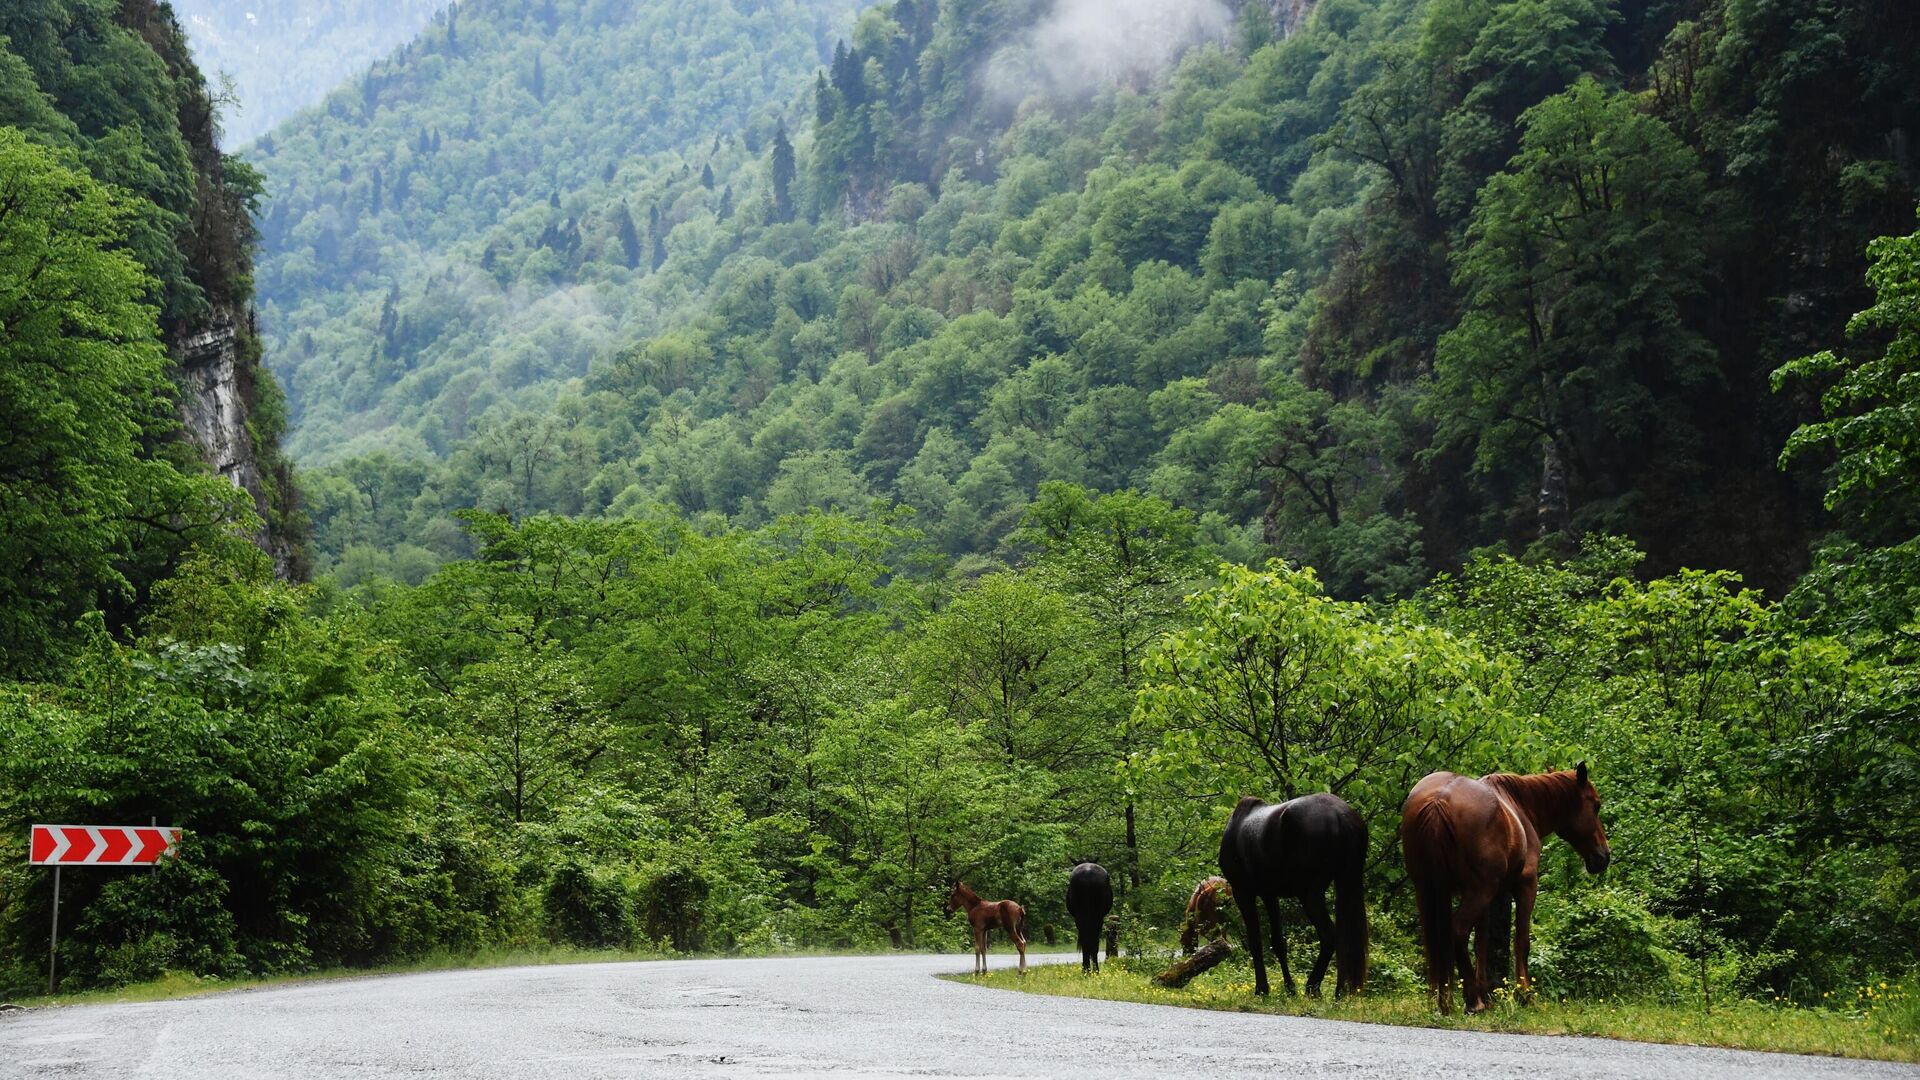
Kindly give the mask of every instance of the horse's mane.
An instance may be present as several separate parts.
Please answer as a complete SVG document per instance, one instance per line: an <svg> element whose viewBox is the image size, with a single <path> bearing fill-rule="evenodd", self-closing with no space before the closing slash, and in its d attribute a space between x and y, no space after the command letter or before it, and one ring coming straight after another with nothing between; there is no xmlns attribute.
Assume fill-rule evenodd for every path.
<svg viewBox="0 0 1920 1080"><path fill-rule="evenodd" d="M1578 784L1573 770L1562 770L1539 774L1494 773L1483 777L1482 781L1502 790L1533 818L1537 828L1551 832L1553 825L1568 820L1577 808Z"/></svg>

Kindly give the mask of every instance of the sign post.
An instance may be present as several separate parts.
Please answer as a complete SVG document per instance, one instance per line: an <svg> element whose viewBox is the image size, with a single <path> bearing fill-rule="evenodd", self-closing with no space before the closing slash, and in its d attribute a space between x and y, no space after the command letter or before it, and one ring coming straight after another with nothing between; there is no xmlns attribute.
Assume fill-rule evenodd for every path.
<svg viewBox="0 0 1920 1080"><path fill-rule="evenodd" d="M36 825L30 832L30 865L51 865L54 869L54 880L48 980L48 995L55 993L57 982L57 952L62 868L66 865L106 866L157 865L161 858L175 854L182 830L176 827Z"/></svg>
<svg viewBox="0 0 1920 1080"><path fill-rule="evenodd" d="M48 993L51 997L55 992L60 895L61 875L61 866L55 865L52 913L52 928L50 937L49 976Z"/></svg>

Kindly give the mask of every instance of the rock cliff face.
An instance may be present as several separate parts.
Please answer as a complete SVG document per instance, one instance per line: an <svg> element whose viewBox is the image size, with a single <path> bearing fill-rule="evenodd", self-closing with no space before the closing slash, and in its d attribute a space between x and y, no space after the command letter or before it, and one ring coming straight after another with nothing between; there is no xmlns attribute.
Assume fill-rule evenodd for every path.
<svg viewBox="0 0 1920 1080"><path fill-rule="evenodd" d="M1289 37L1302 26L1318 5L1318 0L1270 0L1271 9L1275 25L1282 37Z"/></svg>
<svg viewBox="0 0 1920 1080"><path fill-rule="evenodd" d="M215 306L199 326L175 336L169 345L177 367L180 414L184 430L209 465L249 495L263 524L253 541L272 557L277 575L288 580L302 576L303 564L298 546L284 527L286 482L263 463L249 422L258 374L254 360L242 346L242 325L239 313L229 306Z"/></svg>

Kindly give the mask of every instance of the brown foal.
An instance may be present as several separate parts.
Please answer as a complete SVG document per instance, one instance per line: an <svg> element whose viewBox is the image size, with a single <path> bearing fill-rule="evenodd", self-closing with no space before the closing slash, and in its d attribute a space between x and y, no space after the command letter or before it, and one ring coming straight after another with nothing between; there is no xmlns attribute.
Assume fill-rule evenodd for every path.
<svg viewBox="0 0 1920 1080"><path fill-rule="evenodd" d="M973 930L975 959L974 975L986 974L986 953L988 933L995 928L1005 930L1019 952L1019 973L1024 975L1026 968L1026 941L1022 932L1024 908L1013 900L984 901L963 883L956 881L947 900L946 909L948 915L963 908Z"/></svg>
<svg viewBox="0 0 1920 1080"><path fill-rule="evenodd" d="M1227 919L1224 901L1231 897L1231 890L1225 878L1216 875L1204 879L1194 890L1188 902L1180 936L1183 953L1190 955L1195 952L1203 935L1209 940L1226 935Z"/></svg>

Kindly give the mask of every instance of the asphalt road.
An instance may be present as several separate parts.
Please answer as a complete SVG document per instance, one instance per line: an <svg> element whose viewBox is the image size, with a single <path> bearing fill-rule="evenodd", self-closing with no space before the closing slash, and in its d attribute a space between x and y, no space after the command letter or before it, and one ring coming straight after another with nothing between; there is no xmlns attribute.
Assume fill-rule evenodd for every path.
<svg viewBox="0 0 1920 1080"><path fill-rule="evenodd" d="M0 1077L211 1078L558 1078L809 1075L920 1076L1154 1076L1580 1078L1920 1078L1920 1068L1814 1058L1576 1039L1423 1030L1026 995L937 980L933 974L966 970L967 956L906 956L664 962L520 968L349 979L152 1003L51 1008L0 1015ZM990 960L997 970L1012 959L997 951Z"/></svg>

